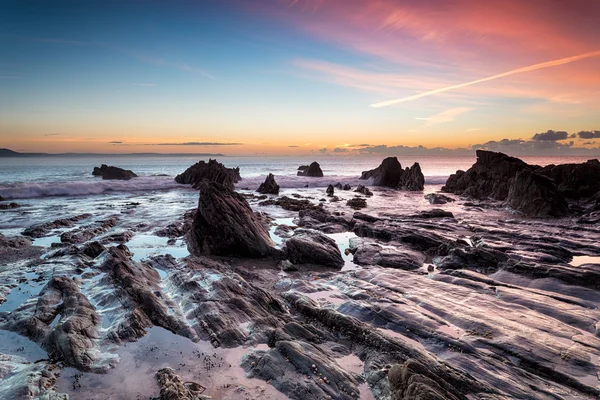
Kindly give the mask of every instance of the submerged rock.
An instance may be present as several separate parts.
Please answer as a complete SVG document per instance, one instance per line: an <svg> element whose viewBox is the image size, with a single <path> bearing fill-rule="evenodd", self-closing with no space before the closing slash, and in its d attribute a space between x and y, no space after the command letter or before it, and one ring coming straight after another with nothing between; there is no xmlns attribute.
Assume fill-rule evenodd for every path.
<svg viewBox="0 0 600 400"><path fill-rule="evenodd" d="M299 167L298 169L297 176L319 177L323 177L324 176L319 164L315 161L316 162L312 162L309 166L304 165Z"/></svg>
<svg viewBox="0 0 600 400"><path fill-rule="evenodd" d="M71 227L75 225L75 223L88 218L92 216L91 214L85 213L68 218L60 219L50 222L32 226L24 230L22 234L28 236L35 238L43 237L49 234L52 230L60 228Z"/></svg>
<svg viewBox="0 0 600 400"><path fill-rule="evenodd" d="M430 204L436 205L440 205L455 201L454 199L448 196L442 194L436 193L431 193L424 196L424 198L428 200Z"/></svg>
<svg viewBox="0 0 600 400"><path fill-rule="evenodd" d="M184 172L175 177L175 182L182 184L191 184L194 188L198 189L204 179L218 183L229 189L233 190L235 183L239 182L241 179L239 168L228 168L226 167L215 159L209 159L208 163L203 160L191 166Z"/></svg>
<svg viewBox="0 0 600 400"><path fill-rule="evenodd" d="M402 190L413 191L419 191L424 189L424 177L418 163L413 164L410 168L403 169L400 163L396 157L388 157L382 161L381 165L375 169L363 172L360 179L373 179L374 186L383 186Z"/></svg>
<svg viewBox="0 0 600 400"><path fill-rule="evenodd" d="M356 197L347 201L346 205L355 210L358 210L367 207L367 200L361 197Z"/></svg>
<svg viewBox="0 0 600 400"><path fill-rule="evenodd" d="M205 180L199 186L200 192L198 208L192 227L187 234L188 250L195 255L216 255L242 257L263 257L275 254L274 244L270 238L268 230L260 219L254 213L243 196L218 183Z"/></svg>
<svg viewBox="0 0 600 400"><path fill-rule="evenodd" d="M367 187L363 185L358 185L354 192L361 193L367 196L372 196L373 194L371 190Z"/></svg>
<svg viewBox="0 0 600 400"><path fill-rule="evenodd" d="M10 203L0 204L0 210L6 210L19 208L21 207L18 203L12 202Z"/></svg>
<svg viewBox="0 0 600 400"><path fill-rule="evenodd" d="M514 209L530 217L546 218L551 217L558 218L567 216L569 211L567 202L550 179L526 169L517 173L510 187L506 203Z"/></svg>
<svg viewBox="0 0 600 400"><path fill-rule="evenodd" d="M108 166L102 163L101 167L94 167L92 175L101 177L105 180L129 180L133 178L139 176L130 170L126 170L118 167Z"/></svg>
<svg viewBox="0 0 600 400"><path fill-rule="evenodd" d="M339 268L343 267L344 263L340 250L334 240L317 231L304 229L297 229L292 237L287 240L282 249L284 256L294 264L312 264L335 268Z"/></svg>
<svg viewBox="0 0 600 400"><path fill-rule="evenodd" d="M257 190L258 193L265 194L272 194L276 195L280 193L279 192L280 187L275 180L274 175L270 173L269 173L265 180L259 187Z"/></svg>

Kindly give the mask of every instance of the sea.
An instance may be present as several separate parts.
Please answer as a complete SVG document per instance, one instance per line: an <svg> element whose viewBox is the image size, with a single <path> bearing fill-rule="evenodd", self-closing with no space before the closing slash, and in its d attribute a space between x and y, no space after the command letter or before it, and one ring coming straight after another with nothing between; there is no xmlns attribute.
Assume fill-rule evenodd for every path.
<svg viewBox="0 0 600 400"><path fill-rule="evenodd" d="M103 157L85 156L54 156L15 158L0 158L0 196L10 200L56 197L67 198L85 196L101 196L107 194L123 192L139 192L183 190L187 188L174 182L174 177L196 162L210 157L186 156L166 156L162 155L150 156L120 156L112 155ZM383 157L368 156L304 157L218 157L218 161L229 167L239 167L242 181L238 183L238 188L256 189L269 173L273 173L279 185L284 188L325 187L330 184L339 182L354 185L365 182L359 180L361 172L375 168L380 164ZM418 161L426 178L426 185L439 185L444 183L449 175L459 170L466 170L477 160L474 156L420 156L413 159L405 158L399 159L404 168ZM105 181L91 175L93 167L106 164L132 170L140 177L129 181ZM590 157L546 157L521 157L526 163L541 165L584 162ZM319 162L324 173L325 178L296 177L298 166L308 164L313 161Z"/></svg>

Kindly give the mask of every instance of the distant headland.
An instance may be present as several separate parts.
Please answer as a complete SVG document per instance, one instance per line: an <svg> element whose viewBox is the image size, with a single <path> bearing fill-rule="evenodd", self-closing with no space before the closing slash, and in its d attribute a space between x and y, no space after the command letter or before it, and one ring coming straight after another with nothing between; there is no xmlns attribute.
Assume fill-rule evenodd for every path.
<svg viewBox="0 0 600 400"><path fill-rule="evenodd" d="M113 153L40 153L18 152L5 148L0 148L0 158L6 158L11 157L15 158L36 157L56 157L60 156L65 157L96 157L100 156L104 157L123 156L164 156L168 157L185 156L212 157L226 157L226 155L219 153L117 153L119 154Z"/></svg>

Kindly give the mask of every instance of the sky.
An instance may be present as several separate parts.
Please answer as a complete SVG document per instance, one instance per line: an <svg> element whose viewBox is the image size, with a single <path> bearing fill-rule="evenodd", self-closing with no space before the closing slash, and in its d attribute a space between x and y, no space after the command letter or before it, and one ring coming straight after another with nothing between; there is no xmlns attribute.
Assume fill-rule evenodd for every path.
<svg viewBox="0 0 600 400"><path fill-rule="evenodd" d="M600 1L594 0L420 0L296 0L52 1L0 1L0 147L26 152L97 152L222 153L228 155L294 155L320 153L340 155L467 152L482 148L517 154L565 154L600 155Z"/></svg>

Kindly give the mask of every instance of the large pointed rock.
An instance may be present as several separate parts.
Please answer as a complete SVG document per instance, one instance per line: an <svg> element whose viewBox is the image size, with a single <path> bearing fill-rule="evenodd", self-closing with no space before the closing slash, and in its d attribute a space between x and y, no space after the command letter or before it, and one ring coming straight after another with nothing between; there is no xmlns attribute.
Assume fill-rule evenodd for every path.
<svg viewBox="0 0 600 400"><path fill-rule="evenodd" d="M375 186L382 186L404 190L413 191L419 191L424 189L424 176L418 163L413 164L410 168L403 169L400 163L396 157L388 157L382 161L380 166L372 170L363 172L360 178L365 180L372 179Z"/></svg>
<svg viewBox="0 0 600 400"><path fill-rule="evenodd" d="M276 182L273 174L269 173L267 177L264 182L263 182L256 191L262 194L275 194L275 195L279 193L280 186Z"/></svg>
<svg viewBox="0 0 600 400"><path fill-rule="evenodd" d="M243 196L218 183L205 180L199 184L200 194L198 209L191 230L187 233L188 250L195 255L213 255L243 257L264 257L275 253L274 244L271 240L267 229L260 219L256 216Z"/></svg>
<svg viewBox="0 0 600 400"><path fill-rule="evenodd" d="M176 176L175 181L181 184L191 184L194 188L198 189L202 181L205 179L216 182L232 190L234 189L234 184L242 179L241 178L238 168L227 168L216 160L209 159L208 163L203 160L191 166L183 173Z"/></svg>

